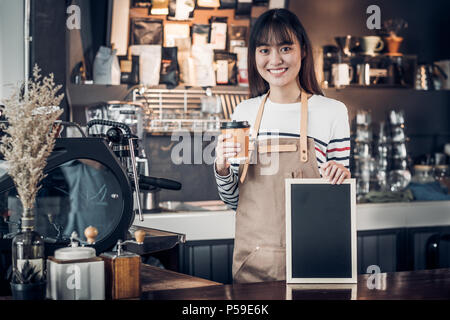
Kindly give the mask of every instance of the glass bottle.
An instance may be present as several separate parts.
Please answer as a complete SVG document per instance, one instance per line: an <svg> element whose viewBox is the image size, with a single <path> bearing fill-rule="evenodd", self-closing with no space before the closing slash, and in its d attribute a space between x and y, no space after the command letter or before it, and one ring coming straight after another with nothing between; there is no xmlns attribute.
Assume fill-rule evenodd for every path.
<svg viewBox="0 0 450 320"><path fill-rule="evenodd" d="M44 239L34 229L34 217L27 211L22 218L21 229L12 240L12 263L13 271L21 272L26 262L28 262L34 269L34 273L39 273L39 278L44 280L46 267L45 262L45 252Z"/></svg>

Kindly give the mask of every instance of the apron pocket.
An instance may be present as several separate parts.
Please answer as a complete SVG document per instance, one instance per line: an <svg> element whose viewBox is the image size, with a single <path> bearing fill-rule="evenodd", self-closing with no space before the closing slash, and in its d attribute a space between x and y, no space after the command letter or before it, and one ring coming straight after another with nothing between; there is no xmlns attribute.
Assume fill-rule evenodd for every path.
<svg viewBox="0 0 450 320"><path fill-rule="evenodd" d="M262 246L254 249L244 260L239 268L233 276L234 280L237 282L249 282L272 281L285 280L286 272L286 264L285 248L280 247Z"/></svg>

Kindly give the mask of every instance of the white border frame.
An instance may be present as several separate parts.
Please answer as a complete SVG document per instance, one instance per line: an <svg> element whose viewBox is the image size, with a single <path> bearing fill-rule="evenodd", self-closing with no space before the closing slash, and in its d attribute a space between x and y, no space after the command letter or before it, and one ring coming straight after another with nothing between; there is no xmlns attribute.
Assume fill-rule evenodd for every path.
<svg viewBox="0 0 450 320"><path fill-rule="evenodd" d="M306 283L310 284L317 283L357 283L357 238L356 215L356 179L346 179L343 184L350 184L351 226L351 244L352 274L351 278L292 278L292 263L291 242L292 238L291 229L291 185L296 184L330 184L326 179L285 179L286 219L286 283Z"/></svg>

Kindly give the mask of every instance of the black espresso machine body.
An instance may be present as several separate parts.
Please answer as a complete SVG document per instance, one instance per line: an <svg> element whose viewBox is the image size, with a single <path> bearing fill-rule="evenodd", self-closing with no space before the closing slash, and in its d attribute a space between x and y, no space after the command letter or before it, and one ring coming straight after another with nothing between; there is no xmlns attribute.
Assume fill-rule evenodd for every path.
<svg viewBox="0 0 450 320"><path fill-rule="evenodd" d="M58 138L55 143L55 147L47 162L44 172L46 176L41 183L41 187L37 196L35 209L36 221L36 231L44 237L46 244L46 255L52 255L55 249L67 246L72 232L76 231L81 240L85 240L84 235L84 229L90 226L97 228L99 232L94 246L98 254L113 248L119 239L126 239L126 235L134 220L133 199L133 187L129 177L104 138L84 137L82 138ZM20 201L17 197L13 181L6 173L0 179L0 211L4 218L0 220L3 236L0 241L9 242L9 246L3 242L2 248L10 247L11 239L18 228L22 211ZM5 224L9 226L8 230L10 234L5 234Z"/></svg>

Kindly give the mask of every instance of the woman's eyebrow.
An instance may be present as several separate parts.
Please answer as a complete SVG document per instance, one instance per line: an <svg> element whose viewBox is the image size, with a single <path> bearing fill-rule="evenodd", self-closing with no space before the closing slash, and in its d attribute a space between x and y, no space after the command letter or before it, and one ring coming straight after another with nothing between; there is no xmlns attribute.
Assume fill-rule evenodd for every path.
<svg viewBox="0 0 450 320"><path fill-rule="evenodd" d="M295 44L292 42L294 41L284 41L280 43L279 42L278 46L291 45Z"/></svg>
<svg viewBox="0 0 450 320"><path fill-rule="evenodd" d="M281 42L277 44L260 43L257 43L256 47L269 46L275 46L280 47L286 45L291 45L295 44L291 41L284 41L282 42Z"/></svg>

